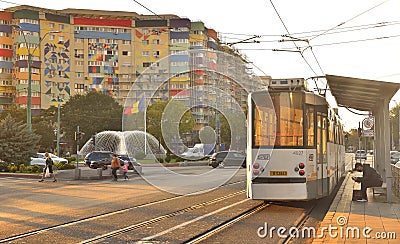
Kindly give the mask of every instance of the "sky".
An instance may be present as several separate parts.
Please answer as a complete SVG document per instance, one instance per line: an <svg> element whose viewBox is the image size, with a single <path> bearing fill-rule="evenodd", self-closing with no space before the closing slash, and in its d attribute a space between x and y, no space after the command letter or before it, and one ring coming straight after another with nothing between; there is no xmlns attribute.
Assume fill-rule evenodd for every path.
<svg viewBox="0 0 400 244"><path fill-rule="evenodd" d="M242 41L251 37L260 36L254 39L261 43L241 43L233 45L254 65L254 71L261 75L265 74L277 78L309 78L326 74L400 83L400 0L337 0L333 1L321 0L304 0L300 1L286 0L218 1L212 0L193 1L181 0L119 0L114 2L89 0L81 1L72 0L66 1L42 0L29 1L23 0L0 0L0 9L15 6L15 4L23 4L52 9L62 9L67 8L128 11L146 15L157 14L174 14L182 17L186 17L193 21L201 20L206 26L219 32L222 41L228 43ZM344 109L340 109L340 114L347 130L358 126L358 122L364 117L356 116ZM398 92L390 104L391 108L400 102L400 93ZM271 49L284 49L295 50L295 44L302 52L275 51ZM325 87L325 81L320 79L318 86ZM287 33L291 37L281 37ZM297 39L297 42L287 41ZM284 38L285 42L278 42Z"/></svg>

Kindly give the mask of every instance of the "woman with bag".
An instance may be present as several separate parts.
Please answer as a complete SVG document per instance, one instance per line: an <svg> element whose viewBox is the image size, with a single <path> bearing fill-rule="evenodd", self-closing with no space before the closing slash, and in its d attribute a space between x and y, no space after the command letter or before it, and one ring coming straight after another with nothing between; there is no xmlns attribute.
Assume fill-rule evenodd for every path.
<svg viewBox="0 0 400 244"><path fill-rule="evenodd" d="M113 181L117 181L118 180L117 175L117 171L121 166L120 161L116 154L114 152L113 156L114 158L112 160L111 164L112 174L114 178Z"/></svg>
<svg viewBox="0 0 400 244"><path fill-rule="evenodd" d="M43 168L43 172L41 180L38 181L43 183L44 179L46 173L47 168L48 169L51 176L53 176L53 182L56 182L57 181L55 177L55 174L54 174L52 166L53 166L53 162L48 152L46 152L45 155L46 159L45 163L46 165L44 169Z"/></svg>

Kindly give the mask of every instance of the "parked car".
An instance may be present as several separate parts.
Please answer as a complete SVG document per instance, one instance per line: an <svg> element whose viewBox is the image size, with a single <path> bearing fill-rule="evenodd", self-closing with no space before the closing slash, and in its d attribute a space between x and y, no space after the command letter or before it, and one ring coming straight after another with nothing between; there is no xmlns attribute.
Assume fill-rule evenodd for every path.
<svg viewBox="0 0 400 244"><path fill-rule="evenodd" d="M355 159L362 159L366 160L367 159L367 155L365 150L357 150L355 153Z"/></svg>
<svg viewBox="0 0 400 244"><path fill-rule="evenodd" d="M370 155L373 155L374 154L374 150L369 150L366 152Z"/></svg>
<svg viewBox="0 0 400 244"><path fill-rule="evenodd" d="M212 155L209 160L209 166L211 166L214 168L218 167L218 166L222 167L227 166L242 166L244 169L246 166L246 155L242 153L235 151L222 151L212 154Z"/></svg>
<svg viewBox="0 0 400 244"><path fill-rule="evenodd" d="M110 165L113 158L113 152L109 151L94 151L92 152L87 154L84 159L86 165L91 168L94 169L100 168L107 169L107 166Z"/></svg>
<svg viewBox="0 0 400 244"><path fill-rule="evenodd" d="M391 165L392 164L396 164L400 159L400 152L399 152L392 154L390 158Z"/></svg>
<svg viewBox="0 0 400 244"><path fill-rule="evenodd" d="M134 170L136 173L141 174L142 174L142 167L140 163L138 163L134 157L130 157L127 155L118 155L118 159L119 158L121 162L121 166L126 163L128 163L129 164L128 169L130 170Z"/></svg>
<svg viewBox="0 0 400 244"><path fill-rule="evenodd" d="M35 165L44 166L46 165L45 161L46 161L45 153L35 153L37 154L33 157L31 157L30 165ZM58 157L55 155L51 153L49 153L49 155L53 161L53 163L59 163L68 164L68 160L63 158Z"/></svg>

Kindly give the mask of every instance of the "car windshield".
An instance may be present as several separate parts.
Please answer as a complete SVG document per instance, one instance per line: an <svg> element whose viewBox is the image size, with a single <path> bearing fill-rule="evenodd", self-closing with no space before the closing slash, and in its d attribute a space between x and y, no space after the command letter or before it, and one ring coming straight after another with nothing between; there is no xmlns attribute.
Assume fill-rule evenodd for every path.
<svg viewBox="0 0 400 244"><path fill-rule="evenodd" d="M106 153L93 153L89 155L89 159L90 158L93 160L101 159L102 158L106 158L110 156Z"/></svg>
<svg viewBox="0 0 400 244"><path fill-rule="evenodd" d="M400 153L396 153L392 155L392 158L397 159L399 159L400 157Z"/></svg>

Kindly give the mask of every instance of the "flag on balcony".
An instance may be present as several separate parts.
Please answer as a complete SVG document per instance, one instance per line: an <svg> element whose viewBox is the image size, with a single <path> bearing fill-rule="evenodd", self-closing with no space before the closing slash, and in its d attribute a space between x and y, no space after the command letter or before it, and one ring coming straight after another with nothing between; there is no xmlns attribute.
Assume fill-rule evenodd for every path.
<svg viewBox="0 0 400 244"><path fill-rule="evenodd" d="M145 101L143 96L141 99L132 105L125 108L124 114L134 114L140 112L144 112L145 110Z"/></svg>

